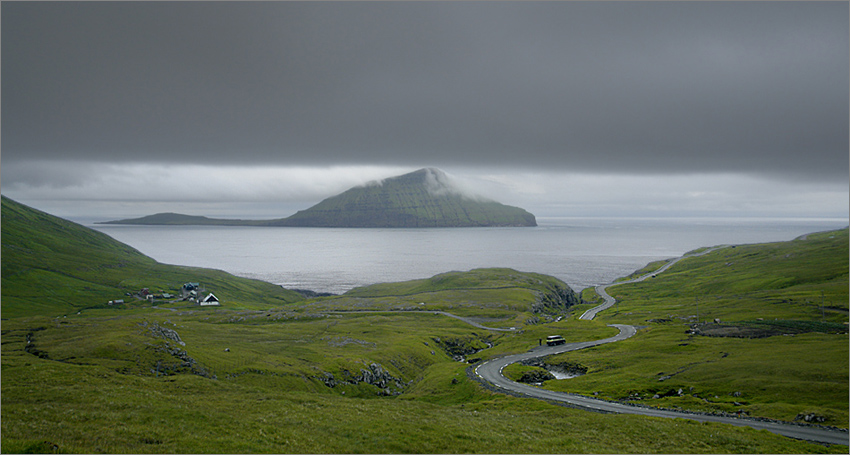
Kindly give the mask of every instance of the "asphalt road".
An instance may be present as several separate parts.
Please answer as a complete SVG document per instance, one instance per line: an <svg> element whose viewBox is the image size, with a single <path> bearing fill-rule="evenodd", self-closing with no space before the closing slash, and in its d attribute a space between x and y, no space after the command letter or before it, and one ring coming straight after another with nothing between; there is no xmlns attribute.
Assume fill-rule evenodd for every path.
<svg viewBox="0 0 850 455"><path fill-rule="evenodd" d="M544 400L566 403L573 406L599 412L630 414L667 418L680 418L706 422L713 422L750 427L797 439L832 444L850 445L850 436L848 432L814 425L808 425L759 420L747 418L737 418L659 409L606 401L578 395L551 391L532 386L511 381L502 374L502 370L510 364L534 358L567 352L624 340L636 334L636 328L630 325L610 324L621 331L615 336L599 340L573 343L557 346L545 346L537 347L525 353L511 355L490 360L476 367L474 373L478 379L493 386L498 390ZM585 312L579 319L592 320L598 312L611 307L616 301L605 291L609 285L601 285L596 288L598 294L604 298L604 303ZM617 283L637 282L664 271L683 258L677 258L656 271L633 280ZM706 254L709 250L699 254Z"/></svg>
<svg viewBox="0 0 850 455"><path fill-rule="evenodd" d="M684 258L699 256L709 253L725 246L720 246L711 248L696 254L688 255L673 259L668 262L656 271L643 275L634 279L610 284L596 286L595 291L605 300L602 304L588 310L579 317L579 319L586 320L590 320L594 319L597 313L609 308L615 304L616 300L607 293L607 288L611 286L632 283L640 282L665 271Z"/></svg>
<svg viewBox="0 0 850 455"><path fill-rule="evenodd" d="M616 336L599 340L574 343L550 347L538 347L528 352L498 358L483 363L474 369L475 374L479 379L488 383L503 391L539 399L566 403L578 407L599 412L630 414L667 418L680 418L706 422L712 422L751 427L757 429L767 430L787 437L823 443L848 445L848 432L811 425L800 425L770 421L764 421L746 418L736 418L658 409L613 402L572 394L551 391L512 381L502 375L502 369L511 364L533 358L577 350L627 339L636 333L635 327L630 325L611 324L621 331Z"/></svg>

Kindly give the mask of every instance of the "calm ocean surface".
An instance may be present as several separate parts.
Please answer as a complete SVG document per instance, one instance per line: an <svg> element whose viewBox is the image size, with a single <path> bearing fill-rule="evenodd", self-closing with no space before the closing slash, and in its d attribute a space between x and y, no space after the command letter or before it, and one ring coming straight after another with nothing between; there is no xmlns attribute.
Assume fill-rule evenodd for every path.
<svg viewBox="0 0 850 455"><path fill-rule="evenodd" d="M788 219L692 218L672 219L538 218L539 227L533 228L360 229L227 227L207 226L145 226L89 225L163 263L221 269L236 275L264 280L290 288L339 293L367 284L424 278L452 270L464 271L481 267L508 267L523 271L543 273L560 278L577 291L589 286L610 282L656 260L677 257L688 251L705 246L791 240L806 233L842 228L848 225L847 219Z"/></svg>

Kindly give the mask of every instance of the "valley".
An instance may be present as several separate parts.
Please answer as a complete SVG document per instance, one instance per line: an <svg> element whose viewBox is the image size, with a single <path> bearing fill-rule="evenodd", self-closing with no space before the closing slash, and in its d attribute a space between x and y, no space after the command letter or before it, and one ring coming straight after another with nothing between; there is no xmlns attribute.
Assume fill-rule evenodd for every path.
<svg viewBox="0 0 850 455"><path fill-rule="evenodd" d="M705 413L746 413L749 417L810 424L812 414L820 426L848 428L847 229L811 235L804 240L727 248L683 259L656 277L607 289L618 303L586 321L579 317L601 301L592 288L578 294L556 278L499 268L444 273L428 279L360 287L338 296L307 297L269 284L214 271L159 264L108 237L3 198L2 367L2 448L3 452L128 453L232 452L237 453L540 452L846 453L846 444L819 444L728 424L591 412L491 391L469 376L468 371L489 360L532 350L549 335L561 334L568 344L610 338L619 332L609 324L628 324L638 328L628 340L550 355L553 363L572 362L587 367L587 373L571 379L544 381L537 389ZM221 299L220 307L129 299L117 306L106 303L142 288L173 290L188 282L201 282ZM694 332L722 324L740 326L773 320L792 321L797 331L759 338L713 337Z"/></svg>

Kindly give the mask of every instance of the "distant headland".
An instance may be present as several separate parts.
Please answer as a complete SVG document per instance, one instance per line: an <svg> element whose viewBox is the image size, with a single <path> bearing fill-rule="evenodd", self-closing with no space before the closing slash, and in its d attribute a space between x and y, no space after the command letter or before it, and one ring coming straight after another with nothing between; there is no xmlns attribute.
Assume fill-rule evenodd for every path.
<svg viewBox="0 0 850 455"><path fill-rule="evenodd" d="M487 199L465 193L456 186L443 171L435 168L425 168L407 174L352 188L286 218L267 220L242 220L220 219L171 213L160 213L139 218L102 222L97 224L267 226L381 228L483 227L510 227L537 226L535 216L524 209L506 205Z"/></svg>

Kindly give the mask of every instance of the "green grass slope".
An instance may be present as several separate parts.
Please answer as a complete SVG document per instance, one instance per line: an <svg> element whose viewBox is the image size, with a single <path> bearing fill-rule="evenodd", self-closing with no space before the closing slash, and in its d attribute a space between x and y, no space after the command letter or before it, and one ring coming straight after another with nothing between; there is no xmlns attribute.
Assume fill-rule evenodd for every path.
<svg viewBox="0 0 850 455"><path fill-rule="evenodd" d="M572 307L581 303L580 297L565 283L551 276L502 268L487 268L461 272L450 272L439 274L431 278L397 283L382 283L353 289L341 296L323 301L323 306L341 308L380 308L402 310L432 310L447 311L460 316L484 317L491 320L500 318L504 319L503 324L511 325L510 320L522 323L529 321L551 321L559 316L567 316Z"/></svg>
<svg viewBox="0 0 850 455"><path fill-rule="evenodd" d="M3 326L2 451L56 453L687 453L842 453L847 447L828 448L749 429L680 421L599 414L488 392L466 377L464 364L450 360L434 343L433 337L467 332L461 324L424 323L416 315L370 316L337 319L281 318L276 321L243 312L244 321L227 322L224 314L206 321L201 314L147 316L149 320L173 327L187 344L179 347L217 374L215 378L183 372L154 373L175 362L159 340L138 329L142 318L69 318L60 324L50 320L14 320L10 327ZM345 384L329 387L322 382L328 372L341 381L344 369L358 375L365 361L384 365L393 375L411 383L402 395L385 395L378 386ZM26 350L33 343L41 356Z"/></svg>
<svg viewBox="0 0 850 455"><path fill-rule="evenodd" d="M3 200L3 299L0 452L18 453L613 453L846 453L846 446L826 446L798 441L762 431L725 425L594 413L488 391L465 374L470 360L529 350L544 336L559 332L570 342L609 337L617 331L601 322L551 317L575 311L567 286L554 278L502 268L444 273L425 280L367 286L344 295L274 305L285 300L254 282L221 275L221 286L229 285L244 303L213 308L169 307L94 308L62 315L61 299L39 312L26 313L26 298L12 306L23 314L11 318L6 315L7 251L13 251L11 284L29 289L33 285L14 281L34 269L45 270L44 290L67 285L67 298L77 302L76 291L100 282L109 291L158 279L180 283L208 271L163 266L100 234ZM609 379L611 389L632 387L636 380L629 364L617 364L620 358L645 357L645 370L667 369L677 341L654 327L621 344L629 349L611 352L597 349L582 365L600 358L610 369L594 365L583 378ZM490 326L517 325L512 332L492 332L441 314L413 309L443 308ZM782 371L751 375L756 382L740 399L753 406L761 396L752 392L770 381L786 382ZM694 364L720 356L716 344L696 348L690 358ZM817 404L805 396L791 394L783 400L804 409ZM709 393L708 379L696 384L701 394ZM740 357L732 347L721 346L731 359ZM23 251L39 251L44 259ZM707 344L716 338L700 337ZM833 345L819 344L829 352Z"/></svg>
<svg viewBox="0 0 850 455"><path fill-rule="evenodd" d="M703 322L717 319L730 323L763 319L795 319L803 321L818 321L842 324L848 321L848 229L814 234L792 241L727 247L705 255L685 259L668 271L645 282L613 287L608 293L651 311L650 305L659 305L654 311L667 311L667 316L681 320L693 317L693 322ZM696 321L697 304L700 310L699 321ZM635 320L643 315L632 314Z"/></svg>
<svg viewBox="0 0 850 455"><path fill-rule="evenodd" d="M92 310L62 318L44 317L17 318L3 322L2 391L2 452L123 453L734 453L842 453L847 447L824 447L746 428L672 420L598 414L488 391L466 376L467 362L457 362L452 355L458 346L485 350L470 355L485 357L530 349L541 335L559 330L570 342L611 336L615 330L595 322L576 324L575 320L546 324L524 324L518 332L490 333L449 317L414 311L341 313L320 310L325 298L268 310L202 309L125 311ZM164 328L178 334L182 345L162 336ZM380 298L360 297L380 308ZM461 305L463 298L446 303ZM423 287L423 293L441 290Z"/></svg>
<svg viewBox="0 0 850 455"><path fill-rule="evenodd" d="M738 414L792 421L810 416L825 424L847 428L850 374L848 366L848 229L815 234L794 241L726 247L702 256L685 259L664 273L640 283L617 285L607 291L619 301L618 305L597 315L599 322L625 323L646 327L628 341L572 354L555 360L573 360L589 367L589 373L573 380L546 382L549 388L663 407L678 407L699 411Z"/></svg>
<svg viewBox="0 0 850 455"><path fill-rule="evenodd" d="M2 318L38 315L55 315L78 311L84 308L106 308L109 300L124 299L129 307L143 304L124 294L144 288L174 293L186 282L198 282L218 296L225 304L240 307L255 307L292 302L302 299L299 294L268 283L236 277L221 271L161 264L104 234L31 208L4 197L2 203L0 238L2 245Z"/></svg>
<svg viewBox="0 0 850 455"><path fill-rule="evenodd" d="M444 173L436 169L423 169L406 175L384 180L379 184L353 188L339 195L327 199L312 207L272 224L289 226L332 227L464 227L487 226L537 226L533 215L522 209L501 204L497 202L468 197L452 187Z"/></svg>

